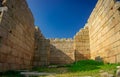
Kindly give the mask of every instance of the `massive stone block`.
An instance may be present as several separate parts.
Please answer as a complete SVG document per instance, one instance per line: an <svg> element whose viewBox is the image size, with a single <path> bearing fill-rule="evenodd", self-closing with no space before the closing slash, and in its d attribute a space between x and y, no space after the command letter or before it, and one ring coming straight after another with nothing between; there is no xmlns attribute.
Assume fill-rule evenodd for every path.
<svg viewBox="0 0 120 77"><path fill-rule="evenodd" d="M1 7L0 8L8 7L7 8L9 9L7 11L1 10L0 13L0 71L12 70L21 69L27 69L31 67L32 63L33 56L34 50L34 20L31 12L25 0L4 0Z"/></svg>
<svg viewBox="0 0 120 77"><path fill-rule="evenodd" d="M73 40L71 39L59 39L55 38L57 39L50 39L50 45L51 43L50 48L50 64L67 64L71 63L75 61L74 56L75 51L74 53Z"/></svg>

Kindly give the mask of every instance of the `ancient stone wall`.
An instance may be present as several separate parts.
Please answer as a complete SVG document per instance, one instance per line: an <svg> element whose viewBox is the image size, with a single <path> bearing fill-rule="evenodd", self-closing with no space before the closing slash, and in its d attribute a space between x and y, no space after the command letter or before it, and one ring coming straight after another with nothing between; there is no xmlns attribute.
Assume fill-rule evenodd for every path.
<svg viewBox="0 0 120 77"><path fill-rule="evenodd" d="M75 61L86 59L90 59L103 60L107 62L115 63L120 62L120 1L112 0L98 0L98 2L92 13L89 18L87 23L84 28L79 31L74 37L74 39L45 39L45 38L42 34L39 29L34 27L34 19L32 14L25 0L1 0L0 3L0 71L10 70L23 69L29 68L33 65L34 66L42 66L50 64L66 64L71 63Z"/></svg>
<svg viewBox="0 0 120 77"><path fill-rule="evenodd" d="M0 71L10 70L23 69L30 68L32 63L34 48L34 20L32 14L29 9L25 0L4 0L7 2L3 4L5 5L4 6L0 6ZM3 11L5 10L4 7L8 8L8 10L7 11ZM0 4L1 5L1 2Z"/></svg>
<svg viewBox="0 0 120 77"><path fill-rule="evenodd" d="M90 41L91 58L94 59L100 59L105 61L106 62L112 62L110 63L120 62L120 1L110 0L98 0L98 2L91 15L89 19L87 24L89 25L89 29Z"/></svg>
<svg viewBox="0 0 120 77"><path fill-rule="evenodd" d="M33 61L35 67L36 66L45 66L49 64L49 60L50 56L49 58L50 54L50 42L47 38L46 40L45 38L40 31L38 27L36 27L35 34L35 48L34 59L34 63Z"/></svg>
<svg viewBox="0 0 120 77"><path fill-rule="evenodd" d="M50 64L64 64L73 63L71 62L75 61L74 56L73 41L72 39L71 39L50 39L50 45L51 43L50 48Z"/></svg>
<svg viewBox="0 0 120 77"><path fill-rule="evenodd" d="M74 43L75 57L75 61L87 59L90 59L90 48L89 35L89 31L87 23L86 25L83 29L79 29L81 30L74 36Z"/></svg>

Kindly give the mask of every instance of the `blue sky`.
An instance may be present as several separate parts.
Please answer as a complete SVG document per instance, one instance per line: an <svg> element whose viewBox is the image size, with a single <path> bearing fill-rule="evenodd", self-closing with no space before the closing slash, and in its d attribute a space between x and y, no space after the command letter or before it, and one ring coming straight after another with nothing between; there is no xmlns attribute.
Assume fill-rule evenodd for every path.
<svg viewBox="0 0 120 77"><path fill-rule="evenodd" d="M27 0L28 5L32 12L35 20L35 25L39 27L43 34L46 38L72 38L76 33L77 32L84 26L88 19L93 9L94 8L97 1L98 0Z"/></svg>

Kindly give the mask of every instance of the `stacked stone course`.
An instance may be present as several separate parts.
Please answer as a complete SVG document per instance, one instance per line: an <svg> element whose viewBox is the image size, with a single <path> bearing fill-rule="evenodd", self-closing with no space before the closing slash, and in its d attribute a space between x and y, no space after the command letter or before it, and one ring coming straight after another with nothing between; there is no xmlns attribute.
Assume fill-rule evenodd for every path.
<svg viewBox="0 0 120 77"><path fill-rule="evenodd" d="M89 29L90 41L90 45L91 57L92 59L96 59L98 57L105 61L106 62L114 63L119 62L120 62L120 12L119 7L120 9L120 3L119 1L111 0L98 0L98 2L90 17L88 21Z"/></svg>
<svg viewBox="0 0 120 77"><path fill-rule="evenodd" d="M89 35L89 31L87 23L86 25L83 29L79 29L81 30L74 36L74 43L75 57L75 61L83 60L86 59L90 59L90 48Z"/></svg>
<svg viewBox="0 0 120 77"><path fill-rule="evenodd" d="M116 63L120 62L120 1L112 0L99 0L89 18L88 21L83 29L79 29L81 30L74 36L74 39L46 39L41 32L37 26L35 29L34 23L34 19L32 14L25 0L3 0L3 2L0 2L0 71L13 70L24 69L28 69L32 67L33 66L45 66L51 64L66 64L71 63L75 61L86 59L91 59L102 60L106 62L115 63Z"/></svg>
<svg viewBox="0 0 120 77"><path fill-rule="evenodd" d="M40 31L38 27L36 27L35 34L35 48L34 59L34 63L33 61L35 67L36 66L44 66L49 65L49 60L50 56L49 58L50 54L50 43L49 39L45 39L45 38Z"/></svg>
<svg viewBox="0 0 120 77"><path fill-rule="evenodd" d="M74 55L73 42L74 42L73 39L59 39L55 38L57 39L50 39L50 45L51 43L50 48L50 63L53 64L66 64L74 62Z"/></svg>
<svg viewBox="0 0 120 77"><path fill-rule="evenodd" d="M30 68L31 66L33 56L34 48L34 22L33 17L28 7L26 2L23 0L6 0L6 5L1 7L0 8L2 8L7 7L8 9L7 11L3 11L3 9L0 13L1 13L0 18L1 22L0 20L0 71L10 70L23 69Z"/></svg>

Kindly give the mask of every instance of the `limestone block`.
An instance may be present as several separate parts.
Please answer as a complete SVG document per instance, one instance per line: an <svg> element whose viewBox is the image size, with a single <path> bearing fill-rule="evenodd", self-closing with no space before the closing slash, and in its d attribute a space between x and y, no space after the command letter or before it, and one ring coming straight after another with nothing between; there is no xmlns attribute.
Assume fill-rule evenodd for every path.
<svg viewBox="0 0 120 77"><path fill-rule="evenodd" d="M120 66L117 66L116 77L120 77Z"/></svg>

